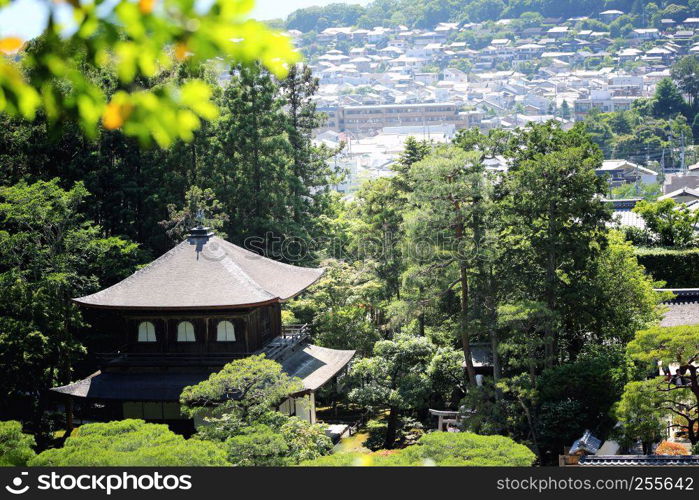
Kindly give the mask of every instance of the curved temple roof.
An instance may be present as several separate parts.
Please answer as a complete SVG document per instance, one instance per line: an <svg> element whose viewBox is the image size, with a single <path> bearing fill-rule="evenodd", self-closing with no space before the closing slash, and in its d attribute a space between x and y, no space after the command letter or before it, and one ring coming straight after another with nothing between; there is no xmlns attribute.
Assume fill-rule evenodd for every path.
<svg viewBox="0 0 699 500"><path fill-rule="evenodd" d="M286 300L295 296L319 279L325 270L288 265L266 258L204 232L193 235L151 263L117 284L91 295L73 299L78 304L93 307L121 309L191 309L240 307L266 304Z"/></svg>
<svg viewBox="0 0 699 500"><path fill-rule="evenodd" d="M116 372L96 372L84 379L64 386L52 388L51 391L75 397L99 399L141 401L178 401L180 394L185 386L197 384L211 376L212 370L189 372L148 372L144 373ZM304 385L304 391L315 391L344 369L354 356L355 351L330 349L309 344L305 345L281 363L282 369L290 376L300 378Z"/></svg>

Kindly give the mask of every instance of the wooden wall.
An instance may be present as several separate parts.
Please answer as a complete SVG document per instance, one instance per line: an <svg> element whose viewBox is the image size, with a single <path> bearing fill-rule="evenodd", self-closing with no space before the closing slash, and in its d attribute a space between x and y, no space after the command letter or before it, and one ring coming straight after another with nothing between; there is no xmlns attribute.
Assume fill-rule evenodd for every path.
<svg viewBox="0 0 699 500"><path fill-rule="evenodd" d="M88 320L92 326L90 335L102 338L100 352L110 352L118 350L139 353L238 353L248 353L256 351L273 338L281 335L281 308L279 303L256 308L225 311L219 310L186 312L154 311L125 311L121 312L90 310ZM216 341L218 321L231 320L235 329L236 342L220 342ZM177 342L177 329L179 321L189 321L194 325L195 342ZM143 321L151 321L155 328L156 342L138 342L138 326Z"/></svg>

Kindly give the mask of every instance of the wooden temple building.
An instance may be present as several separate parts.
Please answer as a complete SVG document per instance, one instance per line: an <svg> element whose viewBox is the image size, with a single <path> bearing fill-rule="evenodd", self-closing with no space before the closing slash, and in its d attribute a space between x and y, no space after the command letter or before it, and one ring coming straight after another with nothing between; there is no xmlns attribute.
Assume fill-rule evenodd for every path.
<svg viewBox="0 0 699 500"><path fill-rule="evenodd" d="M188 238L168 252L122 281L94 294L74 299L83 309L93 329L112 341L114 351L100 356L100 370L82 380L51 390L65 398L68 427L72 427L74 413L83 418L99 420L134 418L164 422L187 431L194 423L181 417L178 400L183 388L206 379L230 361L259 353L279 362L285 372L303 380L305 390L289 396L279 410L315 422L315 391L335 378L352 359L354 352L329 349L310 344L307 329L301 326L283 327L281 319L281 304L300 293L320 278L324 270L287 265L258 255L215 236L204 227L192 229Z"/></svg>

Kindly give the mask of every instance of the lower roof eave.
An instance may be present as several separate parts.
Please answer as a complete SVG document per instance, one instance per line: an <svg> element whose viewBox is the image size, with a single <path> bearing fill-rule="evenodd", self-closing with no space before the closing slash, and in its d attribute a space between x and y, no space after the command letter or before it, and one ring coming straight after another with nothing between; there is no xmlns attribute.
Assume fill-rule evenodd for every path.
<svg viewBox="0 0 699 500"><path fill-rule="evenodd" d="M124 305L114 305L96 304L82 301L78 298L71 299L73 303L83 307L95 309L109 310L150 311L190 311L213 310L222 310L243 309L255 307L259 307L284 302L281 298L276 297L269 300L254 303L226 305L208 305L186 306L162 306L146 305L142 306Z"/></svg>
<svg viewBox="0 0 699 500"><path fill-rule="evenodd" d="M160 402L178 402L180 393L184 387L196 384L208 378L216 370L203 370L195 372L160 372L137 373L131 372L96 372L82 380L62 386L51 388L51 392L84 399L127 401ZM350 362L355 354L355 350L338 350L307 344L281 362L282 368L288 375L302 380L304 389L291 395L297 397L307 395L319 389L341 372Z"/></svg>

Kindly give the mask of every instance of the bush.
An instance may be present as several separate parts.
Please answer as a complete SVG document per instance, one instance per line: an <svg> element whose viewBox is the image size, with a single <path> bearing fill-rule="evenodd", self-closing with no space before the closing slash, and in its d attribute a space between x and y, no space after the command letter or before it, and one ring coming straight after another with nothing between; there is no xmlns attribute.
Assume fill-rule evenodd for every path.
<svg viewBox="0 0 699 500"><path fill-rule="evenodd" d="M546 456L546 462L553 462L563 450L565 445L569 445L583 434L589 422L596 422L586 420L586 413L581 402L574 399L566 399L559 401L547 401L540 406L540 415L538 424L539 444L542 454Z"/></svg>
<svg viewBox="0 0 699 500"><path fill-rule="evenodd" d="M502 436L481 436L470 433L433 432L425 435L415 445L399 450L380 450L370 454L348 453L333 455L302 463L307 466L422 466L426 465L449 466L532 466L536 456L525 446L515 443L512 439Z"/></svg>
<svg viewBox="0 0 699 500"><path fill-rule="evenodd" d="M655 451L655 455L666 455L679 456L690 455L690 453L685 447L680 444L667 441L662 441L657 447Z"/></svg>
<svg viewBox="0 0 699 500"><path fill-rule="evenodd" d="M651 202L643 200L637 203L632 211L641 215L647 228L653 235L658 245L668 247L691 247L695 241L695 227L699 219L699 214L689 209L683 204L677 204L673 199L666 199L661 201Z"/></svg>
<svg viewBox="0 0 699 500"><path fill-rule="evenodd" d="M620 229L624 235L624 238L637 247L645 247L652 246L655 242L651 233L647 229L634 226L622 226Z"/></svg>
<svg viewBox="0 0 699 500"><path fill-rule="evenodd" d="M413 418L403 417L399 419L398 429L396 433L396 441L395 446L407 446L415 444L424 434L423 424ZM364 441L363 445L370 450L375 451L383 448L385 441L387 429L387 422L376 420L372 420L367 423L368 438Z"/></svg>
<svg viewBox="0 0 699 500"><path fill-rule="evenodd" d="M639 264L643 265L656 281L665 281L668 288L683 288L694 287L699 280L699 249L678 249L656 248L640 248L636 250L636 254Z"/></svg>
<svg viewBox="0 0 699 500"><path fill-rule="evenodd" d="M285 417L280 414L265 424L260 424L248 427L242 429L240 434L228 438L225 442L229 462L234 465L243 466L276 466L295 465L302 461L315 459L330 452L332 448L332 443L325 433L325 429L322 425L312 424L297 417Z"/></svg>
<svg viewBox="0 0 699 500"><path fill-rule="evenodd" d="M289 448L283 436L265 424L247 428L244 433L227 439L225 445L228 455L228 459L232 464L240 466L282 466L287 465Z"/></svg>
<svg viewBox="0 0 699 500"><path fill-rule="evenodd" d="M220 444L194 439L187 440L183 437L174 433L164 424L151 424L140 420L128 419L106 423L86 424L74 430L62 448L46 450L28 462L30 466L219 466L230 465L226 459L224 448Z"/></svg>
<svg viewBox="0 0 699 500"><path fill-rule="evenodd" d="M535 455L525 446L515 443L512 439L502 436L481 436L470 433L433 432L424 436L416 445L408 447L384 458L385 465L416 465L432 463L444 466L531 466L535 459Z"/></svg>
<svg viewBox="0 0 699 500"><path fill-rule="evenodd" d="M296 417L290 417L286 421L280 428L280 433L284 438L288 446L289 452L289 463L296 464L302 461L315 459L330 452L332 448L332 442L329 437L325 434L325 426L317 424L312 424L306 421Z"/></svg>
<svg viewBox="0 0 699 500"><path fill-rule="evenodd" d="M29 460L36 456L33 448L35 441L33 436L23 433L21 424L16 421L0 421L0 466L25 466Z"/></svg>
<svg viewBox="0 0 699 500"><path fill-rule="evenodd" d="M376 420L370 420L367 424L367 430L368 436L363 445L367 448L373 451L381 449L384 445L387 428L387 424L384 422Z"/></svg>

